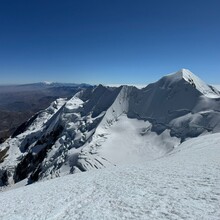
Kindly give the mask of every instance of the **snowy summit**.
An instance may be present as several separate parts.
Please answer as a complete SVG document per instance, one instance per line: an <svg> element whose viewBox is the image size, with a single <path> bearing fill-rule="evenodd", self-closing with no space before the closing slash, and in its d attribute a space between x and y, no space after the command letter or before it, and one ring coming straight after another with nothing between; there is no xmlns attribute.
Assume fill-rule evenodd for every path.
<svg viewBox="0 0 220 220"><path fill-rule="evenodd" d="M208 85L201 80L200 78L193 74L190 70L186 69L182 69L176 73L171 75L171 77L175 78L175 77L184 79L184 80L192 85L203 94L208 97L211 98L219 98L220 96L220 94L218 90L209 85Z"/></svg>

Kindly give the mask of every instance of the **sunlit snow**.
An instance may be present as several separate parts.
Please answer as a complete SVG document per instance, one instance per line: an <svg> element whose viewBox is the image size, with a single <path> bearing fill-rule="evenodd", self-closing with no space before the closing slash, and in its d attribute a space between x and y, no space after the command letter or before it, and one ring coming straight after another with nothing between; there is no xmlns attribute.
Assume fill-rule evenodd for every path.
<svg viewBox="0 0 220 220"><path fill-rule="evenodd" d="M68 220L77 219L110 219L185 219L218 220L220 219L220 152L220 134L215 134L192 139L182 144L171 153L159 159L148 162L144 162L134 165L129 165L76 174L38 183L12 190L0 193L1 206L0 207L0 220L17 219L52 219L64 219Z"/></svg>

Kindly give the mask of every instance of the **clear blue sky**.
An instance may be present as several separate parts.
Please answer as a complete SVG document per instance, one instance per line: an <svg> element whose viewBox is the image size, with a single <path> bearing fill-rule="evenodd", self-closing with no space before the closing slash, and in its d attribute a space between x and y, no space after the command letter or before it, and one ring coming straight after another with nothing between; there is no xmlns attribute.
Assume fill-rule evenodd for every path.
<svg viewBox="0 0 220 220"><path fill-rule="evenodd" d="M61 0L0 0L0 83L21 83L43 81L102 83L130 83L143 84L157 80L163 75L184 68L188 68L207 82L220 84L220 0Z"/></svg>

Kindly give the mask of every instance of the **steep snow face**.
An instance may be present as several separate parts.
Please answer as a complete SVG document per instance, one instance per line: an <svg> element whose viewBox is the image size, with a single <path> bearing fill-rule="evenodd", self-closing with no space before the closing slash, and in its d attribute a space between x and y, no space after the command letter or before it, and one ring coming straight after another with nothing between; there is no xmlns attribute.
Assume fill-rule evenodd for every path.
<svg viewBox="0 0 220 220"><path fill-rule="evenodd" d="M177 73L177 74L181 74L183 78L184 79L192 85L203 94L208 97L211 98L220 98L220 94L218 90L213 87L208 85L190 71L186 69L182 69L182 70Z"/></svg>
<svg viewBox="0 0 220 220"><path fill-rule="evenodd" d="M192 139L183 143L172 152L164 157L153 161L130 165L76 174L34 184L0 193L0 197L2 202L0 208L0 220L17 219L51 219L56 220L63 219L67 220L78 219L126 219L185 219L220 220L220 174L219 170L220 152L220 137L218 133Z"/></svg>
<svg viewBox="0 0 220 220"><path fill-rule="evenodd" d="M0 146L0 172L1 186L23 180L30 183L43 179L110 166L134 163L159 158L173 150L181 143L190 138L214 132L220 132L220 99L214 89L205 84L188 70L182 70L176 73L168 75L142 89L131 86L122 86L117 88L105 87L100 85L95 88L89 88L78 93L71 100L58 100L47 109L41 112L18 129L13 136Z"/></svg>

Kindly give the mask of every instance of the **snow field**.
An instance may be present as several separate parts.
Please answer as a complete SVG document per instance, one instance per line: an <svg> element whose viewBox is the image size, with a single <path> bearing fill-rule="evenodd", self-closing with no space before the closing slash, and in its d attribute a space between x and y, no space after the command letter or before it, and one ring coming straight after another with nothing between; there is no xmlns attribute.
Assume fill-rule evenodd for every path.
<svg viewBox="0 0 220 220"><path fill-rule="evenodd" d="M0 193L1 206L0 207L0 219L4 220L7 219L21 220L30 219L69 219L135 219L189 219L220 220L220 214L220 134L213 134L191 139L185 142L169 154L159 159L148 162L144 162L130 166L126 165L71 175L47 181L37 183L24 187Z"/></svg>

